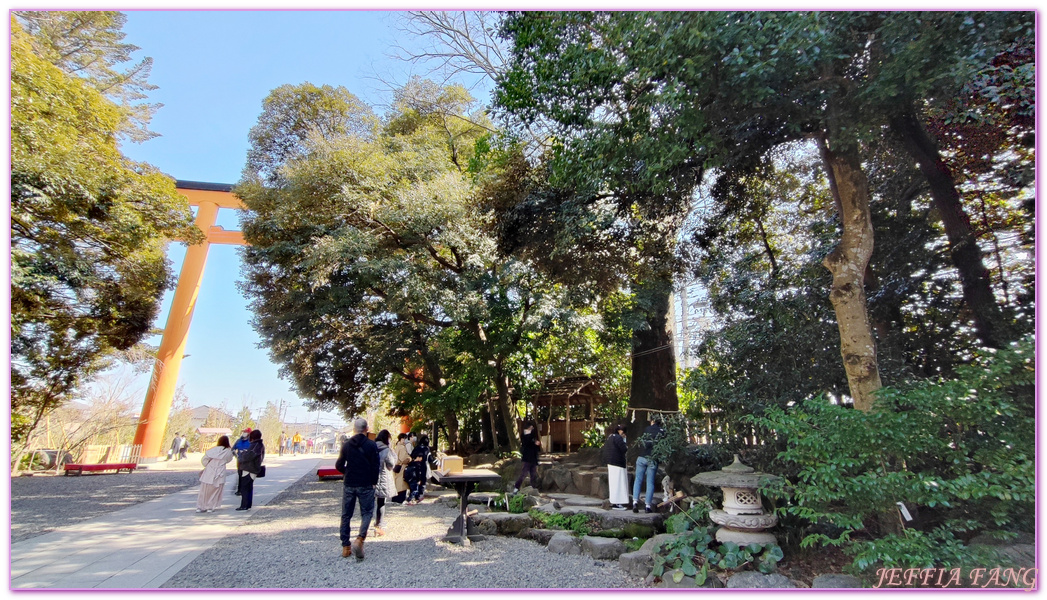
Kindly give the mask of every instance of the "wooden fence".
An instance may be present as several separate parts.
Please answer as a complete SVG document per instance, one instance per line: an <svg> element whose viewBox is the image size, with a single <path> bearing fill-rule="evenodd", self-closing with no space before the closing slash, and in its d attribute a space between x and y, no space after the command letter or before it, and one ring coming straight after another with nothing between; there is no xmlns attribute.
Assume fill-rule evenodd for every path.
<svg viewBox="0 0 1047 600"><path fill-rule="evenodd" d="M118 445L87 445L80 453L76 462L82 464L127 463L138 464L140 457L141 445L120 444Z"/></svg>

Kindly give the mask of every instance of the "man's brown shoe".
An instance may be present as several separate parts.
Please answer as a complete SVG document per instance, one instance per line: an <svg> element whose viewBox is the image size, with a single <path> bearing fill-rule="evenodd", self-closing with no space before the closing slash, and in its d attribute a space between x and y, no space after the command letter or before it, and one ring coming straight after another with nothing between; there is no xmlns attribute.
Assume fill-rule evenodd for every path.
<svg viewBox="0 0 1047 600"><path fill-rule="evenodd" d="M351 548L352 553L356 558L358 562L364 560L364 553L363 549L364 539L363 537L357 537L351 544L350 548Z"/></svg>
<svg viewBox="0 0 1047 600"><path fill-rule="evenodd" d="M349 546L343 546L342 549L342 557L349 557L351 553L351 547Z"/></svg>

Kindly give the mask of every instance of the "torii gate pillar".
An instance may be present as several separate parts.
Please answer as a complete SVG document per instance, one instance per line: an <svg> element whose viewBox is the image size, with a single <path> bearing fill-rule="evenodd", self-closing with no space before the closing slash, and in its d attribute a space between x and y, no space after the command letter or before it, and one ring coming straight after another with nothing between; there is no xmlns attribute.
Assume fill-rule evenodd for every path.
<svg viewBox="0 0 1047 600"><path fill-rule="evenodd" d="M245 245L241 232L225 230L215 225L219 208L244 208L242 202L231 194L231 185L177 181L177 190L188 199L190 205L199 207L194 223L205 235L205 241L188 247L176 288L133 443L141 445L140 462L149 463L156 462L161 455L164 434L188 337L188 332L202 281L209 246L213 243Z"/></svg>

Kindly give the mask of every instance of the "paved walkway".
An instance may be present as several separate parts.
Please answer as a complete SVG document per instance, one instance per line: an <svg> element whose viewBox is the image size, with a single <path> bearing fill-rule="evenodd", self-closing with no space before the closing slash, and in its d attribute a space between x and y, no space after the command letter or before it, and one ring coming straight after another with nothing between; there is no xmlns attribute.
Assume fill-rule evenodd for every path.
<svg viewBox="0 0 1047 600"><path fill-rule="evenodd" d="M225 488L222 508L214 513L195 513L195 505L199 487L195 487L104 515L98 518L13 544L11 548L11 588L101 589L157 588L224 536L229 534L290 485L319 466L332 466L336 457L332 455L271 456L266 455L267 477L255 481L253 507L250 511L235 511L240 498L233 495L236 472L233 468ZM86 475L85 477L115 477L119 475Z"/></svg>

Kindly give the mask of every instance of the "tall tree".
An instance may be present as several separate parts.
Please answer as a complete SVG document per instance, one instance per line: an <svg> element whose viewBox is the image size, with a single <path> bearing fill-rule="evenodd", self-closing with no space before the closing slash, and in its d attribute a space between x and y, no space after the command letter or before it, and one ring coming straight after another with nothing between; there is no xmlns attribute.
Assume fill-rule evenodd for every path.
<svg viewBox="0 0 1047 600"><path fill-rule="evenodd" d="M533 13L512 14L503 29L515 44L508 73L499 80L498 105L526 123L542 117L555 123L562 145L557 164L575 180L601 181L621 199L658 207L668 213L685 210L686 200L706 169L716 167L718 179L728 182L756 168L767 151L783 142L809 137L822 140L824 168L836 196L841 232L838 245L824 262L834 277L830 294L840 332L841 353L856 406L867 410L880 383L875 341L867 313L864 276L873 247L868 184L862 168L863 141L880 134L888 117L873 99L889 95L895 82L883 73L912 77L905 37L884 35L899 21L935 23L936 13L760 13L756 12L676 13ZM935 77L965 64L956 53L926 56L916 65L920 72ZM875 41L888 37L890 43L874 57Z"/></svg>
<svg viewBox="0 0 1047 600"><path fill-rule="evenodd" d="M984 163L977 165L978 175L963 167L975 166L964 148L976 149L977 161L1006 162L1006 154L1019 155L1028 143L1020 141L1030 130L1036 102L1032 95L1034 17L1032 12L997 13L950 13L923 20L888 19L870 51L882 78L892 83L891 98L875 97L889 116L890 128L926 177L937 215L948 237L951 258L961 280L964 298L980 340L987 346L1000 348L1019 336L1011 317L1007 316L997 300L973 223L961 193L961 184L992 172L995 168ZM950 144L945 152L925 124L937 113L940 120L934 124L943 142ZM979 193L966 184L968 197ZM883 60L883 54L904 55Z"/></svg>
<svg viewBox="0 0 1047 600"><path fill-rule="evenodd" d="M133 61L132 55L140 49L136 46L122 42L125 36L122 30L127 17L118 11L34 11L23 10L12 12L30 38L30 43L35 54L68 74L82 79L118 105L123 122L118 133L134 141L144 141L158 135L148 129L151 117L161 105L142 102L156 86L148 82L153 58L146 57L123 70L120 65Z"/></svg>
<svg viewBox="0 0 1047 600"><path fill-rule="evenodd" d="M243 288L256 311L255 326L283 371L316 406L339 407L351 415L362 411L369 386L391 386L402 396L424 401L430 415L437 406L454 445L458 440L460 403L476 402L455 390L457 363L468 362L487 377L510 443L516 443L515 422L510 404L510 362L530 331L543 327L559 296L523 262L499 256L490 234L491 222L475 196L473 149L490 128L485 116L472 108L472 101L461 87L442 87L417 79L399 91L394 111L375 135L308 136L297 159L273 162L282 177L278 182L245 181L237 190L250 209L245 219L247 280Z"/></svg>
<svg viewBox="0 0 1047 600"><path fill-rule="evenodd" d="M250 145L244 174L246 178L259 178L270 185L281 182L279 168L305 155L310 138L332 139L352 134L366 139L373 135L377 120L372 110L344 87L319 86L307 82L297 85L283 85L271 91L263 102L263 113L248 134Z"/></svg>
<svg viewBox="0 0 1047 600"><path fill-rule="evenodd" d="M146 334L159 308L159 298L172 281L164 250L167 239L181 239L191 243L201 239L185 199L176 192L173 181L148 165L127 160L118 149L117 136L127 128L122 111L83 79L68 75L33 51L32 39L12 20L11 273L12 359L12 436L20 445L45 414L68 399L85 376L102 368L109 353L130 348Z"/></svg>
<svg viewBox="0 0 1047 600"><path fill-rule="evenodd" d="M276 443L284 428L279 409L275 402L268 401L265 406L257 422L258 428L262 431L264 436L272 443Z"/></svg>
<svg viewBox="0 0 1047 600"><path fill-rule="evenodd" d="M252 414L250 407L245 403L233 418L231 426L234 436L239 436L245 428L257 428L257 423Z"/></svg>

